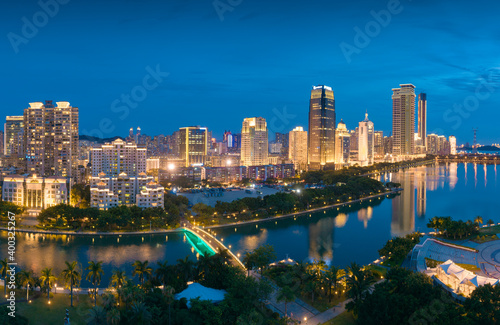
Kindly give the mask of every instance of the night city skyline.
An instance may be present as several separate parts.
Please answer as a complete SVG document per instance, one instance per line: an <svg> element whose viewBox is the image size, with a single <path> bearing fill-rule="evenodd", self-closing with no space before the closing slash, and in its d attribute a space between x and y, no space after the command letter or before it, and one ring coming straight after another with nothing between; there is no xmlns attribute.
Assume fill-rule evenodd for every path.
<svg viewBox="0 0 500 325"><path fill-rule="evenodd" d="M472 141L472 128L479 127L478 142L484 144L500 142L500 137L492 124L484 123L484 116L496 114L500 69L496 54L500 45L493 43L500 31L494 22L497 4L469 6L449 1L437 4L429 1L386 1L333 4L323 1L282 5L260 2L234 1L232 6L215 7L211 1L204 2L108 1L95 5L78 1L61 1L56 13L45 22L38 13L44 9L37 2L20 1L8 4L8 16L3 17L5 38L0 46L4 69L4 114L17 116L31 102L48 100L67 101L80 108L80 134L111 136L126 136L129 128L140 126L146 135L170 134L181 127L195 125L206 126L216 138L221 138L224 130L240 131L242 119L249 116L260 116L276 122L269 132L289 132L298 125L307 129L309 93L312 86L323 84L332 87L335 94L337 120L343 119L348 128L354 128L367 110L377 130L389 135L392 123L391 89L405 83L415 84L417 93L427 92L428 108L428 132L456 136L459 144ZM136 91L136 101L126 102L123 96L132 96L133 87L142 86L147 75L151 75L146 92ZM278 117L284 114L289 116L284 124ZM29 30L30 21L36 29ZM481 17L480 21L468 17ZM104 127L98 125L104 119Z"/></svg>

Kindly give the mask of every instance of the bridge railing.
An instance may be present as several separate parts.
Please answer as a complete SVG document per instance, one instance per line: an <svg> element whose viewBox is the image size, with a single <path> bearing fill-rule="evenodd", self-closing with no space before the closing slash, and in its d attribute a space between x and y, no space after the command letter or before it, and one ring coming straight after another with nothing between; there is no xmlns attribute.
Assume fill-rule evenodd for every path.
<svg viewBox="0 0 500 325"><path fill-rule="evenodd" d="M185 229L195 234L216 252L217 250L213 248L213 247L203 236L199 236L199 235L200 234L195 232L200 232L216 242L220 247L222 247L227 250L229 254L237 263L243 270L247 270L246 269L244 265L234 253L230 250L215 237L209 233L202 229L197 227L193 226L193 229L187 228L188 227L183 227L183 229Z"/></svg>

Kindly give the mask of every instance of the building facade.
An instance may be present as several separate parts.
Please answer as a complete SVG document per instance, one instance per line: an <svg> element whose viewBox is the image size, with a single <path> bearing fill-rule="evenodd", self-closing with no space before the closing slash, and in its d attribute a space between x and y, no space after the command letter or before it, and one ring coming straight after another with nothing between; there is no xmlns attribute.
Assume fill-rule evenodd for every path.
<svg viewBox="0 0 500 325"><path fill-rule="evenodd" d="M69 186L67 178L54 176L48 177L39 177L35 174L30 176L22 175L11 175L4 177L2 192L2 200L11 202L17 205L26 207L27 211L30 216L36 216L44 209L60 204L69 204Z"/></svg>
<svg viewBox="0 0 500 325"><path fill-rule="evenodd" d="M288 139L289 144L288 153L288 157L290 161L294 164L296 170L306 170L307 166L307 156L308 152L307 143L307 131L304 131L303 127L297 127L289 132Z"/></svg>
<svg viewBox="0 0 500 325"><path fill-rule="evenodd" d="M374 161L374 124L368 118L368 113L365 113L365 119L361 122L359 122L358 133L358 163L362 166L372 165Z"/></svg>
<svg viewBox="0 0 500 325"><path fill-rule="evenodd" d="M253 118L245 118L242 125L241 140L241 164L244 166L249 166L268 165L268 133L266 120L261 117L255 117Z"/></svg>
<svg viewBox="0 0 500 325"><path fill-rule="evenodd" d="M351 133L347 129L346 124L341 120L337 126L336 132L335 147L335 163L342 166L350 163L350 159L351 139Z"/></svg>
<svg viewBox="0 0 500 325"><path fill-rule="evenodd" d="M331 87L323 86L314 86L311 92L309 112L308 158L308 165L310 170L319 170L327 166L335 163L335 131L336 121L334 93Z"/></svg>
<svg viewBox="0 0 500 325"><path fill-rule="evenodd" d="M73 178L77 175L78 162L79 156L79 111L77 107L72 107L69 102L57 102L55 107L50 100L44 103L40 102L30 103L30 107L24 110L24 119L23 123L24 131L24 148L26 168L26 172L32 174L37 174L44 177L51 176L59 176Z"/></svg>
<svg viewBox="0 0 500 325"><path fill-rule="evenodd" d="M198 126L194 126L192 127L184 127L179 129L179 157L185 160L185 167L196 166L204 166L210 139L206 128Z"/></svg>
<svg viewBox="0 0 500 325"><path fill-rule="evenodd" d="M393 121L392 136L393 155L398 156L403 155L401 156L413 155L415 151L414 148L414 134L415 124L414 120L415 110L415 86L411 84L401 84L399 88L392 89L393 93L392 97L393 105Z"/></svg>

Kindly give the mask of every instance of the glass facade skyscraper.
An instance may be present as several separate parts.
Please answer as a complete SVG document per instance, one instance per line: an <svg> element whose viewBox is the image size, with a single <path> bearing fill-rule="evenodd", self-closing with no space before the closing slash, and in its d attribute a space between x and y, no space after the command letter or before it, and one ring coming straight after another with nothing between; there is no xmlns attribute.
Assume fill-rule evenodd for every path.
<svg viewBox="0 0 500 325"><path fill-rule="evenodd" d="M322 85L318 86L314 86L311 92L309 114L308 153L308 164L310 170L318 170L323 169L326 165L334 166L335 162L335 129L336 121L334 93L331 87Z"/></svg>

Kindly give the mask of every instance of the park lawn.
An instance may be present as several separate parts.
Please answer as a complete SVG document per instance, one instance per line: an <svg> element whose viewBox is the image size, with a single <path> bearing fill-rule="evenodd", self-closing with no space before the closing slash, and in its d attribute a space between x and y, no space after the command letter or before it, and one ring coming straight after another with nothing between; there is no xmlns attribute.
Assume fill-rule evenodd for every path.
<svg viewBox="0 0 500 325"><path fill-rule="evenodd" d="M499 239L497 235L495 233L481 233L481 234L471 238L471 241L481 244L482 243L484 243L497 240ZM480 235L482 234L482 236Z"/></svg>
<svg viewBox="0 0 500 325"><path fill-rule="evenodd" d="M354 317L351 312L346 311L341 314L327 322L322 325L355 325L356 323Z"/></svg>
<svg viewBox="0 0 500 325"><path fill-rule="evenodd" d="M308 295L303 295L299 296L299 298L316 309L321 312L323 312L331 308L348 299L344 294L340 295L333 295L332 300L331 302L328 301L328 297L319 296L318 294L315 294L314 300L314 304L311 300L311 296L310 294Z"/></svg>
<svg viewBox="0 0 500 325"><path fill-rule="evenodd" d="M496 234L500 233L500 225L496 225L498 226L484 227L486 228L480 228L479 231L481 235L487 235Z"/></svg>
<svg viewBox="0 0 500 325"><path fill-rule="evenodd" d="M455 263L457 265L469 271L476 273L481 271L479 267L471 264ZM427 266L432 268L437 266L438 265L443 263L445 261L438 261L433 259L427 258L425 258Z"/></svg>
<svg viewBox="0 0 500 325"><path fill-rule="evenodd" d="M51 302L49 306L46 295L43 295L29 303L18 303L16 311L18 314L28 318L30 325L43 324L63 324L67 309L69 310L70 320L71 324L80 325L86 324L87 312L92 307L88 295L79 295L79 302L76 301L76 294L73 298L74 307L70 308L70 295L59 293L51 297Z"/></svg>
<svg viewBox="0 0 500 325"><path fill-rule="evenodd" d="M364 267L366 268L365 269L371 270L375 275L379 277L383 276L385 277L388 271L388 269L378 265L368 265Z"/></svg>

